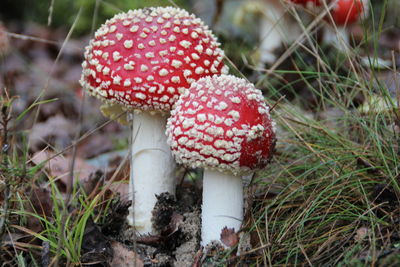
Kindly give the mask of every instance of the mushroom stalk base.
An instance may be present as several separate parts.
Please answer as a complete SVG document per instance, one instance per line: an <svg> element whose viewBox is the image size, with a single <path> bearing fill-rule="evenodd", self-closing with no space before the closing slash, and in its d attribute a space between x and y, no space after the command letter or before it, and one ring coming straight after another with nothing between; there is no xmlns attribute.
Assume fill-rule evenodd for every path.
<svg viewBox="0 0 400 267"><path fill-rule="evenodd" d="M152 115L146 112L133 113L131 169L129 195L133 205L129 208L128 223L135 228L139 234L148 234L153 232L152 225L152 212L157 201L156 196L164 192L168 192L175 196L175 164L169 147L167 143L165 132L166 117L159 114Z"/></svg>
<svg viewBox="0 0 400 267"><path fill-rule="evenodd" d="M202 216L202 238L201 245L205 246L214 240L220 241L221 232L224 227L233 228L236 233L239 230L241 226L243 218L243 190L242 177L230 174L226 174L215 171L205 170L203 178L203 193Z"/></svg>

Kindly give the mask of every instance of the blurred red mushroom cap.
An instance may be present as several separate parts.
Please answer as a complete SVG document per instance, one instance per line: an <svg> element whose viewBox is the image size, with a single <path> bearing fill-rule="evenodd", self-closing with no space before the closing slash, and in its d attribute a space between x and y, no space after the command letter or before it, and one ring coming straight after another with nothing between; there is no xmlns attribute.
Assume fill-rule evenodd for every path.
<svg viewBox="0 0 400 267"><path fill-rule="evenodd" d="M334 21L337 25L345 25L354 23L358 21L361 17L363 13L365 13L367 6L364 5L364 1L362 0L339 0L336 5L337 6L334 6L331 12L332 17Z"/></svg>

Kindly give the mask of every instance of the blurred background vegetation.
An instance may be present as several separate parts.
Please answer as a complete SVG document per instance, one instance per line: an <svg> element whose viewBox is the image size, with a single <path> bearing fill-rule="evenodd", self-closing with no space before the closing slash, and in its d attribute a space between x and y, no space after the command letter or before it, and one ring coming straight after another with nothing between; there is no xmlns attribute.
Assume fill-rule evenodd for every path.
<svg viewBox="0 0 400 267"><path fill-rule="evenodd" d="M128 10L150 6L164 6L171 5L171 2L163 0L152 0L148 1L136 0L115 0L111 1L93 0L9 0L2 0L0 12L0 18L6 20L31 21L40 24L47 25L50 11L49 8L53 3L53 11L51 27L63 27L68 28L72 25L79 10L82 8L82 15L79 19L76 29L75 34L80 35L88 32L91 30L94 13L96 17L97 24L93 26L95 30L107 19L113 16L114 14ZM182 0L174 1L179 7L188 8L188 1ZM96 12L94 10L98 8Z"/></svg>
<svg viewBox="0 0 400 267"><path fill-rule="evenodd" d="M103 23L118 12L151 6L162 6L175 5L188 10L203 19L206 24L210 26L223 44L226 54L243 74L248 75L252 74L251 66L256 65L258 56L257 51L259 43L258 32L259 28L258 21L263 12L259 7L263 0L204 0L200 1L192 0L116 0L110 1L96 0L2 0L0 6L0 21L13 23L20 30L26 22L38 24L44 26L49 26L54 29L69 30L76 18L80 9L81 13L72 34L75 38L84 36L93 32ZM368 33L373 32L381 33L387 31L399 30L400 24L400 0L371 0L371 12L367 22L363 26L363 30Z"/></svg>
<svg viewBox="0 0 400 267"><path fill-rule="evenodd" d="M96 0L2 0L0 5L0 19L4 20L23 21L31 21L40 24L47 25L49 14L49 6L53 6L51 27L64 27L69 28L72 24L80 8L82 8L82 15L78 23L76 34L82 34L91 30L93 17L95 13L97 15L95 29L108 18L112 17L115 13L133 9L151 6L162 6L175 5L193 11L199 8L208 10L199 16L203 16L207 24L211 24L211 17L218 6L225 5L225 9L236 8L243 2L260 2L257 0L205 0L200 1L192 0L125 0L114 0L110 1ZM386 24L396 27L400 27L400 1L396 0L371 0L374 21L378 22L384 17ZM250 33L255 31L254 27L249 27ZM382 12L387 13L382 17ZM95 11L96 7L99 10Z"/></svg>

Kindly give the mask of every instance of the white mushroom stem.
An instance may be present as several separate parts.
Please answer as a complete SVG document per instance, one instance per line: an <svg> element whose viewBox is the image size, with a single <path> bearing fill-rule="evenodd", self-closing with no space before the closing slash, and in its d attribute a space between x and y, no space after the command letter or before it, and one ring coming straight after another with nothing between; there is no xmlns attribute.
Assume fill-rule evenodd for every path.
<svg viewBox="0 0 400 267"><path fill-rule="evenodd" d="M348 30L343 26L337 26L336 28L330 25L326 25L323 38L323 42L327 44L331 44L337 47L338 49L347 50L349 49L349 41Z"/></svg>
<svg viewBox="0 0 400 267"><path fill-rule="evenodd" d="M139 234L148 234L153 232L152 225L152 212L157 200L155 196L168 191L171 195L175 195L175 164L169 147L167 144L165 132L166 117L159 114L149 114L148 112L134 113L133 116L132 148L130 188L129 192L132 203L128 217L128 223L135 228Z"/></svg>
<svg viewBox="0 0 400 267"><path fill-rule="evenodd" d="M205 170L203 178L203 193L202 216L202 236L201 244L205 246L214 240L220 241L221 232L224 227L233 228L236 232L240 229L243 219L243 188L242 177L223 173L216 171Z"/></svg>
<svg viewBox="0 0 400 267"><path fill-rule="evenodd" d="M276 61L276 56L274 53L275 50L282 46L282 43L288 43L294 41L301 34L301 30L298 24L292 19L290 14L284 14L288 12L288 5L283 4L282 0L265 0L264 8L261 20L260 31L260 63L262 64L266 63L271 64Z"/></svg>

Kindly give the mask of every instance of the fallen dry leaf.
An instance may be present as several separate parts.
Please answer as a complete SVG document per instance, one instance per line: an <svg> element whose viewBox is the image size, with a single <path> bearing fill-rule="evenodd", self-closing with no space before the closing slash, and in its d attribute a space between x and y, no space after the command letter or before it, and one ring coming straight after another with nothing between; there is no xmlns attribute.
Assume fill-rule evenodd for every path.
<svg viewBox="0 0 400 267"><path fill-rule="evenodd" d="M50 117L59 116L64 117L67 121L67 123L71 123L71 121L76 124L76 122L79 116L79 106L81 101L77 100L74 93L61 89L53 90L46 95L43 99L44 101L49 100L53 100L49 102L40 106L38 121L39 122L47 121ZM72 129L67 129L69 133L77 128L73 127Z"/></svg>
<svg viewBox="0 0 400 267"><path fill-rule="evenodd" d="M58 114L58 115L51 117L46 121L41 123L37 123L33 126L29 137L30 139L30 148L33 152L43 148L49 144L52 144L53 146L61 148L65 147L70 143L75 131L76 124L62 116L63 115Z"/></svg>
<svg viewBox="0 0 400 267"><path fill-rule="evenodd" d="M134 251L129 250L119 242L115 241L111 241L111 246L113 250L113 257L110 263L110 266L117 267L140 267L144 266L143 262L139 257Z"/></svg>
<svg viewBox="0 0 400 267"><path fill-rule="evenodd" d="M114 145L110 137L110 135L104 134L96 134L88 138L84 139L83 141L79 143L77 152L80 157L85 158L91 158L110 151L114 148Z"/></svg>
<svg viewBox="0 0 400 267"><path fill-rule="evenodd" d="M221 231L220 239L223 244L229 247L232 247L238 244L239 240L237 233L235 233L234 228L230 228L224 227Z"/></svg>
<svg viewBox="0 0 400 267"><path fill-rule="evenodd" d="M52 214L53 210L53 204L50 191L48 188L38 187L34 186L29 193L28 196L29 201L26 202L25 208L28 212L39 215L44 218L50 218ZM43 230L43 225L41 221L37 217L28 215L26 216L27 222L27 228L34 232L38 233Z"/></svg>
<svg viewBox="0 0 400 267"><path fill-rule="evenodd" d="M43 150L34 154L31 160L34 164L39 164L48 159L51 158L46 164L45 166L48 171L50 175L57 177L57 181L61 183L60 191L64 194L63 186L65 190L70 183L70 169L72 160L71 156L64 156L60 155L53 158L54 154L53 152ZM79 180L84 183L86 179L89 179L91 173L95 172L96 168L88 163L84 160L76 156L75 160L74 177L74 181Z"/></svg>
<svg viewBox="0 0 400 267"><path fill-rule="evenodd" d="M53 207L50 195L50 192L48 188L35 187L31 190L29 198L31 207L33 208L35 213L38 214L47 216L51 216Z"/></svg>

